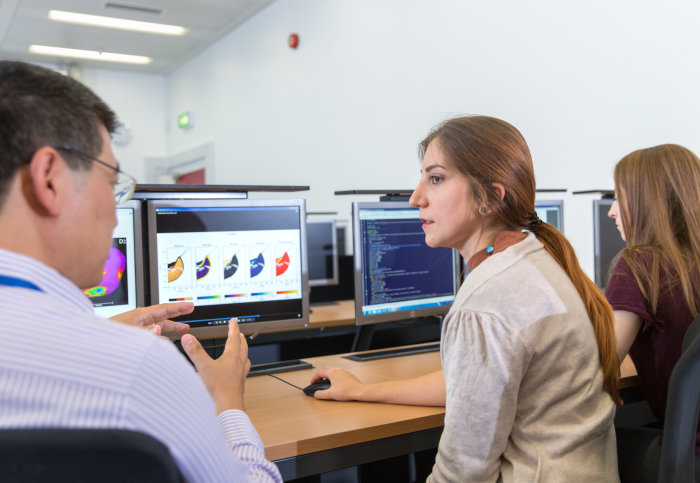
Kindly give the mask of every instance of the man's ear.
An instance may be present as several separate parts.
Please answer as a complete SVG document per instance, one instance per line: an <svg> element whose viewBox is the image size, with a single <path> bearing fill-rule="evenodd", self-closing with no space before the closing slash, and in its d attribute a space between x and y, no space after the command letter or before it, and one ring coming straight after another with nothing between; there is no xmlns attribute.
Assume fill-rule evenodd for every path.
<svg viewBox="0 0 700 483"><path fill-rule="evenodd" d="M72 189L70 168L53 147L45 146L35 152L29 164L29 186L33 192L34 199L40 209L49 215L58 215L66 198L66 191Z"/></svg>

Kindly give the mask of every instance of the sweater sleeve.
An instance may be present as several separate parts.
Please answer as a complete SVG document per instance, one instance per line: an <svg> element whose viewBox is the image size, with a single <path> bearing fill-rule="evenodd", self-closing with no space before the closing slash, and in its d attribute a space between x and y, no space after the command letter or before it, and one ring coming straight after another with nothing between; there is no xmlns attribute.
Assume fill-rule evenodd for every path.
<svg viewBox="0 0 700 483"><path fill-rule="evenodd" d="M463 481L478 482L495 481L499 478L500 459L506 448L516 415L518 393L521 381L531 356L530 352L519 336L519 332L492 314L472 312L463 310L452 314L446 321L443 335L445 343L442 356L447 390L445 425L432 475L429 481Z"/></svg>

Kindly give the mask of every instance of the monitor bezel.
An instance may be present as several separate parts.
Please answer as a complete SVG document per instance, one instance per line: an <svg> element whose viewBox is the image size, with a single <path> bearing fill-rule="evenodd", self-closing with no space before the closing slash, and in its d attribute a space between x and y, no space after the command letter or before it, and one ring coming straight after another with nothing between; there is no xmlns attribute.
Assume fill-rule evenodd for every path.
<svg viewBox="0 0 700 483"><path fill-rule="evenodd" d="M142 215L142 202L135 200L129 200L116 206L115 212L120 209L130 209L134 212L132 220L133 224L133 260L134 282L135 308L143 307L145 303L144 259L143 244ZM99 313L100 307L93 307L96 315L103 316ZM122 313L134 309L125 307Z"/></svg>
<svg viewBox="0 0 700 483"><path fill-rule="evenodd" d="M308 275L306 245L306 212L304 199L266 199L233 198L229 199L162 199L146 201L149 266L151 276L150 285L150 304L159 304L159 291L157 275L158 271L156 234L156 210L162 208L171 208L244 207L277 207L294 206L299 208L300 246L302 273L302 317L298 318L245 323L239 324L241 332L247 335L259 333L301 329L309 326L309 314ZM200 339L225 338L228 333L228 325L217 325L219 326L193 327L188 332ZM167 334L173 341L181 337L177 334Z"/></svg>
<svg viewBox="0 0 700 483"><path fill-rule="evenodd" d="M414 208L406 201L381 201L377 202L352 202L353 249L353 263L355 292L355 322L357 326L367 325L388 322L392 322L430 316L440 317L446 314L453 305L449 304L404 311L389 312L380 314L363 315L362 311L363 291L363 279L361 271L362 264L361 233L359 211L363 209L399 209ZM452 249L454 282L455 286L455 297L457 296L461 283L460 256L456 250Z"/></svg>
<svg viewBox="0 0 700 483"><path fill-rule="evenodd" d="M146 265L145 260L143 228L143 203L139 200L130 200L116 206L117 209L122 208L130 208L134 210L134 236L135 264L136 302L136 307L142 307L146 305L145 295L146 291L146 282L144 270Z"/></svg>
<svg viewBox="0 0 700 483"><path fill-rule="evenodd" d="M337 229L336 221L332 219L309 219L307 216L307 225L311 224L322 225L331 225L332 251L332 268L333 274L332 278L318 279L312 279L308 262L310 258L307 258L307 268L309 268L309 287L327 286L338 285L339 283L339 271ZM307 239L307 255L308 253L308 237Z"/></svg>
<svg viewBox="0 0 700 483"><path fill-rule="evenodd" d="M558 228L561 233L564 233L564 199L543 199L537 198L534 203L534 207L551 206L556 206L559 208L560 216L560 222L561 226ZM546 222L545 219L541 221Z"/></svg>

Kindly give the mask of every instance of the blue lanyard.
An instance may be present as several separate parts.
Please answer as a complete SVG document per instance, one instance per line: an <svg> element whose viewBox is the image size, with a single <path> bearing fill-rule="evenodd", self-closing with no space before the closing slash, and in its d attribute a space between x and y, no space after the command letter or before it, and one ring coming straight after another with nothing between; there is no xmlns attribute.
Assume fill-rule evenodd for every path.
<svg viewBox="0 0 700 483"><path fill-rule="evenodd" d="M0 286L5 286L18 287L25 288L38 291L43 292L42 289L33 283L25 280L13 277L8 276L0 275Z"/></svg>

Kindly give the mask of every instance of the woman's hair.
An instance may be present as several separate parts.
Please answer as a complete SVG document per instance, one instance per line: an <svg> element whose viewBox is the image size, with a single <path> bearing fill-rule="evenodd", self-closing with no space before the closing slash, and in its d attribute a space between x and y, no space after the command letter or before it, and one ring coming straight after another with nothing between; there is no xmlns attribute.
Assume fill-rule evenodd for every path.
<svg viewBox="0 0 700 483"><path fill-rule="evenodd" d="M505 225L509 229L527 229L534 233L551 255L567 273L583 301L596 336L600 360L604 376L604 388L616 403L621 403L617 390L620 371L616 352L613 311L602 293L581 269L573 248L558 229L539 220L534 207L536 190L533 164L529 149L522 135L515 127L499 119L483 116L467 116L447 120L434 129L422 142L419 147L421 159L431 142L437 142L442 153L470 182L476 206L483 206L492 212L496 221ZM505 189L505 195L502 200L492 183L501 183Z"/></svg>
<svg viewBox="0 0 700 483"><path fill-rule="evenodd" d="M657 305L661 293L671 287L680 285L686 303L694 319L700 310L698 303L700 292L700 169L700 161L696 155L686 148L673 144L665 144L632 152L618 162L614 171L615 185L627 246L620 254L630 268L648 305L652 317L656 318ZM663 321L656 320L660 326Z"/></svg>

